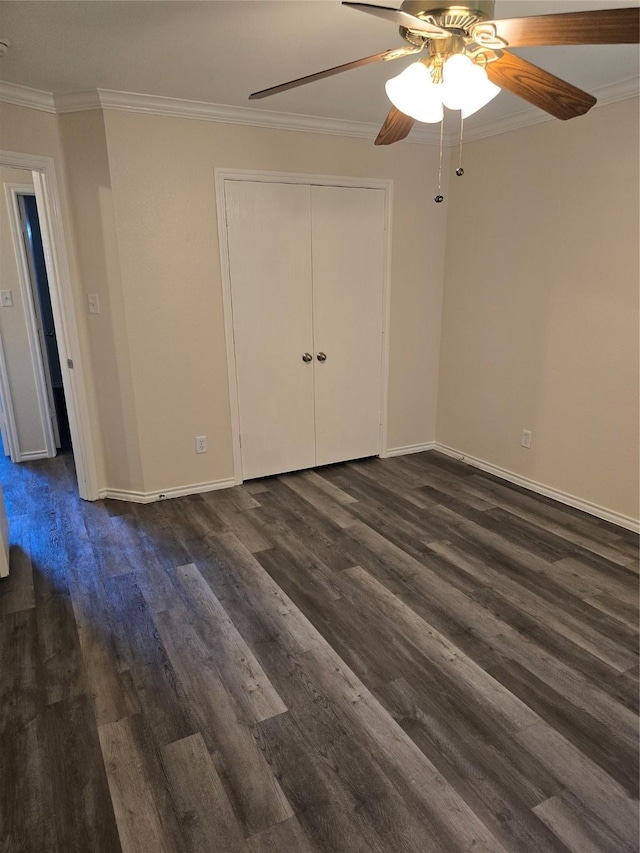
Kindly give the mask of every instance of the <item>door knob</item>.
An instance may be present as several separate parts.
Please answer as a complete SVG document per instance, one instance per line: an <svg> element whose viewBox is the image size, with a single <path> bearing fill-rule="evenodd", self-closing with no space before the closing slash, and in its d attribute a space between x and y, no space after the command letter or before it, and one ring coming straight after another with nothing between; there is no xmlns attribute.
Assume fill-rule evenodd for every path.
<svg viewBox="0 0 640 853"><path fill-rule="evenodd" d="M49 337L53 337L54 335L54 331L48 331L44 333L46 334L45 335Z"/></svg>
<svg viewBox="0 0 640 853"><path fill-rule="evenodd" d="M318 353L317 354L317 360L320 362L325 362L327 359L326 353L320 352Z"/></svg>
<svg viewBox="0 0 640 853"><path fill-rule="evenodd" d="M302 358L303 362L308 363L312 361L312 355L307 352L303 354Z"/></svg>

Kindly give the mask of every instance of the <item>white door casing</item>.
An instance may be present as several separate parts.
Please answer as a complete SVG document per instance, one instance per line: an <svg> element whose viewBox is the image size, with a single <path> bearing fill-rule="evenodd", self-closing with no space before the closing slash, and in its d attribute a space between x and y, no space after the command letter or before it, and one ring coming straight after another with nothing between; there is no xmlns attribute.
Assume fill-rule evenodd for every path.
<svg viewBox="0 0 640 853"><path fill-rule="evenodd" d="M58 185L54 161L49 157L5 150L0 150L0 166L30 170L36 197L57 339L65 397L80 498L95 501L99 496L96 461L90 424L89 409L74 306L70 271ZM8 426L12 427L8 401L6 372L0 358L0 383L2 387Z"/></svg>
<svg viewBox="0 0 640 853"><path fill-rule="evenodd" d="M56 439L51 414L53 399L46 360L46 348L41 346L37 295L33 289L33 273L31 253L20 203L20 196L26 194L34 194L34 188L29 185L5 183L5 192L9 215L9 220L18 272L30 358L34 376L44 447L33 453L26 455L18 444L16 461L38 458L49 458L56 455ZM10 386L7 395L10 396Z"/></svg>
<svg viewBox="0 0 640 853"><path fill-rule="evenodd" d="M386 455L386 419L389 300L388 294L391 181L216 170L217 201L233 434L235 480L373 454ZM263 278L267 267L274 271L273 253L261 259L260 241L270 232L280 233L279 264L292 265L298 279L283 316L272 316L261 292L250 296L250 286ZM295 343L295 363L300 384L295 394L284 392L284 401L268 406L278 376L256 364L264 356L275 336L282 347L282 358L291 363ZM253 458L247 431L253 414L247 417L247 406L261 400L244 386L245 371L253 365L261 378L251 380L261 388L263 408L255 407L256 432L264 431L258 456L269 443L268 463ZM290 224L278 212L276 199L281 193L283 198L300 200ZM255 333L240 329L238 307L250 324L260 320L262 330ZM243 239L234 232L240 216L255 221ZM296 313L314 298L309 316L314 317L314 329ZM286 406L278 428L273 428L274 409ZM270 200L270 206L256 211L256 199ZM313 249L313 273L309 273L308 245ZM306 448L294 460L290 448ZM316 355L326 350L327 360L319 363ZM314 357L310 364L301 359L306 351ZM310 385L314 392L315 406L309 403ZM326 411L318 415L319 400ZM291 408L294 397L302 406ZM266 237L268 246L273 247L273 237ZM239 275L245 277L239 293ZM313 430L308 421L314 412ZM253 353L248 360L244 347ZM311 242L312 218L315 235ZM261 322L268 317L270 327Z"/></svg>
<svg viewBox="0 0 640 853"><path fill-rule="evenodd" d="M10 390L10 386L6 359L2 339L0 335L0 403L2 424L0 428L2 432L3 448L6 456L10 456L11 462L20 462L20 455L18 433Z"/></svg>

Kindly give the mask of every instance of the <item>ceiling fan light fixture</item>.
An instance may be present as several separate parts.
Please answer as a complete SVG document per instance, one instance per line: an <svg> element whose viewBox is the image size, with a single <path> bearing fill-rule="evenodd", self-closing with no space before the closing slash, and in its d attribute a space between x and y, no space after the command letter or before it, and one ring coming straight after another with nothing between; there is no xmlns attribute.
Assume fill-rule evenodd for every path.
<svg viewBox="0 0 640 853"><path fill-rule="evenodd" d="M443 106L440 94L440 84L434 84L429 69L421 60L410 65L399 74L386 82L385 87L387 95L394 106L403 113L423 123L439 123L443 117Z"/></svg>
<svg viewBox="0 0 640 853"><path fill-rule="evenodd" d="M461 110L462 118L466 118L476 112L487 104L498 95L501 89L489 80L485 69L463 54L455 54L447 59L444 65L441 95L444 106L453 110Z"/></svg>
<svg viewBox="0 0 640 853"><path fill-rule="evenodd" d="M487 79L473 93L473 98L467 101L461 110L463 119L473 114L485 106L501 92L501 88L497 86Z"/></svg>

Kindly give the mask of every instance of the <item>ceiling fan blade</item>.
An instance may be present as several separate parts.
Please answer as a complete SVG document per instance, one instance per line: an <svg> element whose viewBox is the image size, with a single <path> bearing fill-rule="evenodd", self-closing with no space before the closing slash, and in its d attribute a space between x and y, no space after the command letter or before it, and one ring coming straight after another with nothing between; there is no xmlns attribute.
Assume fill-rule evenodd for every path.
<svg viewBox="0 0 640 853"><path fill-rule="evenodd" d="M504 51L501 58L487 64L486 71L491 82L513 93L560 119L565 120L584 114L596 103L596 98L510 52Z"/></svg>
<svg viewBox="0 0 640 853"><path fill-rule="evenodd" d="M363 3L349 2L343 2L342 5L353 9L371 14L389 21L405 28L420 32L433 38L448 38L452 35L449 31L410 14L390 7L378 6Z"/></svg>
<svg viewBox="0 0 640 853"><path fill-rule="evenodd" d="M500 38L505 39L510 47L554 45L607 44L637 44L640 40L640 8L620 8L612 9L564 13L482 22L472 29L472 38L474 33L495 32Z"/></svg>
<svg viewBox="0 0 640 853"><path fill-rule="evenodd" d="M392 107L375 141L375 145L388 145L406 138L415 123L414 119L406 115L394 107Z"/></svg>
<svg viewBox="0 0 640 853"><path fill-rule="evenodd" d="M337 66L272 87L252 93L248 100L260 99L312 82L322 79L372 63L380 61L388 61L403 57L420 52L420 48L410 47L403 47L389 50L341 65Z"/></svg>

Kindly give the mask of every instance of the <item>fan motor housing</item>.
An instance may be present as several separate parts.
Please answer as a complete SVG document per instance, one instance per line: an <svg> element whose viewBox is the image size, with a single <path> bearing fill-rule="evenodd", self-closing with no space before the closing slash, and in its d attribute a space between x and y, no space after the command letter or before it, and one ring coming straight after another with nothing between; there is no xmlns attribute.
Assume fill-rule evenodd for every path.
<svg viewBox="0 0 640 853"><path fill-rule="evenodd" d="M483 20L492 19L494 14L495 0L473 0L469 3L447 3L442 0L404 0L400 9L419 18L428 18L444 28L449 27L466 30L474 24Z"/></svg>

